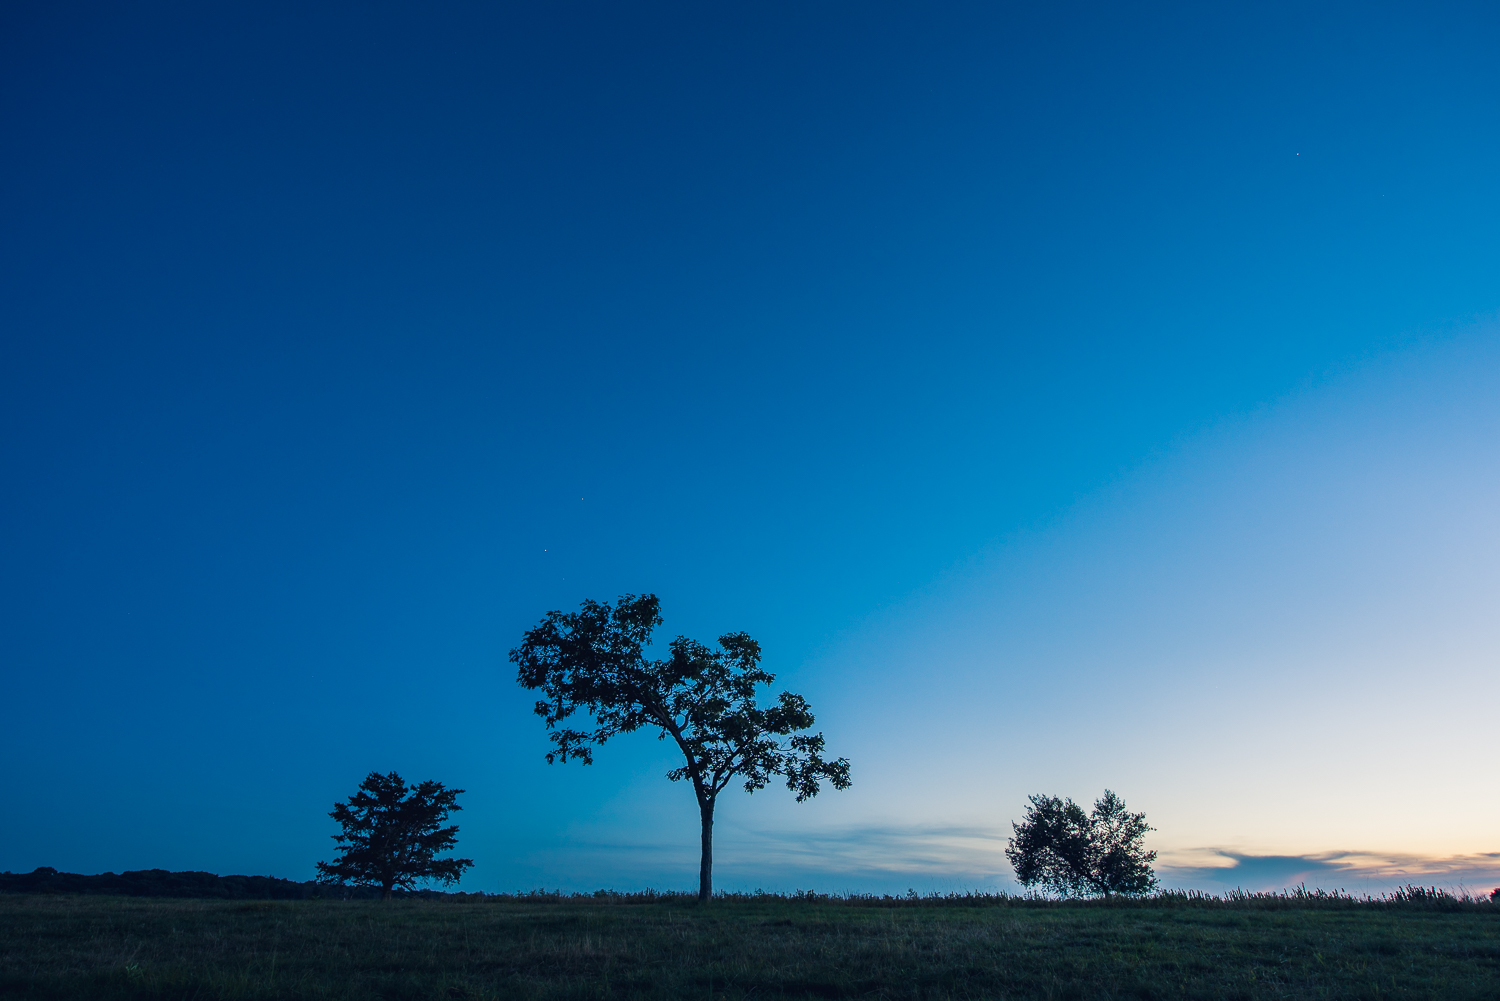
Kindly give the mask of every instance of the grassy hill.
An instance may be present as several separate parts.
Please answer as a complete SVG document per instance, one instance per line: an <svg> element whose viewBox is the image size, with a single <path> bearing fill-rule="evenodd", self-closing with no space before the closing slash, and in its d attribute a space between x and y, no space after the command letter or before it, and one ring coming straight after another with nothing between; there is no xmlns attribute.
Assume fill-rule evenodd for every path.
<svg viewBox="0 0 1500 1001"><path fill-rule="evenodd" d="M1146 998L1500 998L1500 905L1420 895L1367 903L1335 898L1253 898L1227 902L1171 896L1154 900L1051 903L1000 898L844 900L749 897L722 899L703 908L681 897L526 898L370 901L235 901L0 893L0 996L22 998L389 999L516 998L554 999L947 998L1103 999Z"/></svg>

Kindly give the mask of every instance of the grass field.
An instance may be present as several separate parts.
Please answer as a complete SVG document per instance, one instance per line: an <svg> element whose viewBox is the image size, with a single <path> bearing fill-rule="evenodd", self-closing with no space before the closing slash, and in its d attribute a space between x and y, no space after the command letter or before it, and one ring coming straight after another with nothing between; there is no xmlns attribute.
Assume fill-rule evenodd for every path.
<svg viewBox="0 0 1500 1001"><path fill-rule="evenodd" d="M1419 906L1170 900L1134 902L850 902L748 897L698 906L686 900L508 898L488 901L319 901L258 902L0 894L0 995L25 998L364 999L531 998L542 999L957 998L1117 999L1130 998L1500 998L1500 905Z"/></svg>

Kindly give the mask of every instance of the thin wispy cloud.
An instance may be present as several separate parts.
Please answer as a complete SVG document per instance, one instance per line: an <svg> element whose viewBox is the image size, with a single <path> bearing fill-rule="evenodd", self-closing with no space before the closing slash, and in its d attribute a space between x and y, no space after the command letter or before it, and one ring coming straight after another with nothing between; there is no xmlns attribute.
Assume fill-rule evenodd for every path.
<svg viewBox="0 0 1500 1001"><path fill-rule="evenodd" d="M1003 852L1011 830L980 826L921 824L884 824L803 830L726 826L718 831L716 866L723 888L783 890L808 887L859 892L881 892L969 890L1021 892ZM1350 849L1299 854L1257 853L1218 845L1162 850L1156 865L1163 887L1222 893L1232 890L1275 891L1298 886L1376 895L1407 883L1486 893L1500 884L1500 852L1459 855L1427 855ZM532 861L545 866L554 856L569 858L583 872L596 872L599 884L621 889L633 887L676 888L689 882L696 859L690 839L659 840L646 837L597 837L598 830L579 830L563 844L536 854ZM592 888L586 880L574 889Z"/></svg>
<svg viewBox="0 0 1500 1001"><path fill-rule="evenodd" d="M787 890L805 887L892 893L913 886L926 891L935 888L1014 888L1004 856L1005 835L984 828L930 825L845 827L833 829L780 830L722 825L716 830L715 867L722 888ZM598 837L593 829L576 832L563 844L535 853L533 861L543 866L554 856L570 858L580 869L636 881L634 885L684 885L697 859L688 839L667 841L642 838Z"/></svg>
<svg viewBox="0 0 1500 1001"><path fill-rule="evenodd" d="M1428 856L1360 851L1336 851L1297 855L1257 855L1225 849L1201 849L1176 853L1161 866L1160 874L1167 885L1221 892L1230 889L1265 891L1304 885L1308 887L1378 893L1406 884L1429 885L1487 893L1500 883L1500 852L1452 856Z"/></svg>

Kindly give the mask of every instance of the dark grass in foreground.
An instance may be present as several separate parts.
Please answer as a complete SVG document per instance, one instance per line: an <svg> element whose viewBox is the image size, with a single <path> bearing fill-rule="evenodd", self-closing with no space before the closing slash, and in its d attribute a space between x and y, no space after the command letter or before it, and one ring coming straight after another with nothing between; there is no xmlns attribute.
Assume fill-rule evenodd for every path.
<svg viewBox="0 0 1500 1001"><path fill-rule="evenodd" d="M1153 900L1056 903L988 897L913 900L739 897L700 906L675 896L527 897L445 900L260 902L0 894L0 993L11 998L537 998L1081 998L1500 998L1500 906L1419 893L1377 903L1323 896L1216 900L1173 895Z"/></svg>

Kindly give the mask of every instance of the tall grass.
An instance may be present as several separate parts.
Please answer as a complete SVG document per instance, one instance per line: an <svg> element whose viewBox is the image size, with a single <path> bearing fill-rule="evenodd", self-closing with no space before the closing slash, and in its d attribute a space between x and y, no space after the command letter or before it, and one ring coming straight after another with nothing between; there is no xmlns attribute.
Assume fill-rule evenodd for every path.
<svg viewBox="0 0 1500 1001"><path fill-rule="evenodd" d="M921 907L1108 907L1117 908L1212 907L1240 909L1267 909L1354 908L1460 911L1500 914L1500 903L1491 895L1479 896L1438 887L1409 884L1380 895L1352 894L1345 890L1308 889L1305 885L1278 891L1250 891L1235 888L1221 895L1195 890L1168 889L1141 896L1076 897L1066 898L1033 893L1012 894L1004 892L972 891L918 894L914 889L903 895L848 893L841 894L802 890L782 893L759 890L749 892L715 891L715 902L775 902L894 908ZM698 904L695 891L618 891L602 889L585 893L538 889L513 893L468 893L430 894L426 898L498 903L525 902L532 903L669 904Z"/></svg>
<svg viewBox="0 0 1500 1001"><path fill-rule="evenodd" d="M350 900L236 901L94 896L0 894L0 997L55 999L318 1001L463 999L761 1001L768 998L1061 999L1369 999L1393 997L1471 1000L1500 998L1500 905L1431 887L1408 887L1376 898L1299 888L1282 894L1165 892L1151 897L1060 901L993 893L907 895L723 894L704 906L687 893L473 894L382 902Z"/></svg>

